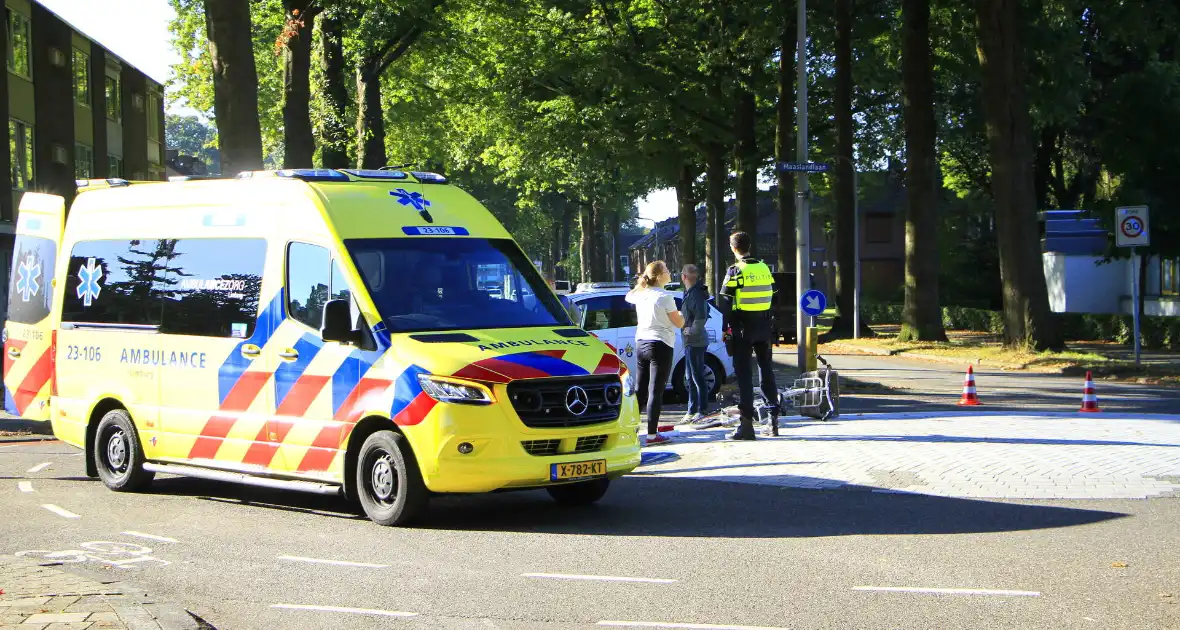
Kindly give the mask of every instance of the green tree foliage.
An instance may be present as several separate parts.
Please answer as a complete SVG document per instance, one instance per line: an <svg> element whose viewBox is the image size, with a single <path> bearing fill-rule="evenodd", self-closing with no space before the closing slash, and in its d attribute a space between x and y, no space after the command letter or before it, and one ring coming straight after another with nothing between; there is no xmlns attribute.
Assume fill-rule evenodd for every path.
<svg viewBox="0 0 1180 630"><path fill-rule="evenodd" d="M198 116L184 116L173 114L167 114L165 120L165 141L168 148L178 150L179 154L196 157L203 161L210 173L220 173L220 158L216 143L217 137L216 130L202 121Z"/></svg>

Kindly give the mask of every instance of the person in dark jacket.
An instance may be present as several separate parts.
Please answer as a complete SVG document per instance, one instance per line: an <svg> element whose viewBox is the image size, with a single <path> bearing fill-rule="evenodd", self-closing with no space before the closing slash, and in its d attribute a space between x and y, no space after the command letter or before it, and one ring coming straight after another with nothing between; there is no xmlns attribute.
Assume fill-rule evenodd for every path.
<svg viewBox="0 0 1180 630"><path fill-rule="evenodd" d="M705 355L709 343L706 325L710 312L708 303L709 295L708 290L695 265L689 264L683 267L681 274L682 284L685 288L682 303L681 314L684 320L682 338L685 354L688 400L688 408L682 422L687 423L694 422L702 418L707 410L710 391L705 375Z"/></svg>

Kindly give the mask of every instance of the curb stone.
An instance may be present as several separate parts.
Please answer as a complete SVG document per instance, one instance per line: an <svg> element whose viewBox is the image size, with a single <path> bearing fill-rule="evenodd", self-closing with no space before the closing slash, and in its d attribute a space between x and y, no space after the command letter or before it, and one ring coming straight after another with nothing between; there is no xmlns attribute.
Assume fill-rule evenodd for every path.
<svg viewBox="0 0 1180 630"><path fill-rule="evenodd" d="M50 566L43 566L32 560L0 554L0 628L17 627L45 627L37 624L73 623L82 628L140 630L212 630L212 626L197 620L181 607L152 598L141 589L124 582L95 580Z"/></svg>

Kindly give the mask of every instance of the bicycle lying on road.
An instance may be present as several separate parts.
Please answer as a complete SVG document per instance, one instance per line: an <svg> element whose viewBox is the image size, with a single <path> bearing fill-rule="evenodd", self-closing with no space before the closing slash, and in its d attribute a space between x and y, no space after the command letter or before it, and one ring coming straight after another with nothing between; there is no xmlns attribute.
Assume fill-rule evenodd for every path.
<svg viewBox="0 0 1180 630"><path fill-rule="evenodd" d="M815 358L823 366L820 370L805 372L795 379L791 387L778 388L778 417L782 418L796 415L826 421L839 416L839 373L818 353ZM740 417L739 405L734 404L690 423L691 428L699 430L737 424ZM755 388L754 408L759 426L769 424L774 408L759 388Z"/></svg>

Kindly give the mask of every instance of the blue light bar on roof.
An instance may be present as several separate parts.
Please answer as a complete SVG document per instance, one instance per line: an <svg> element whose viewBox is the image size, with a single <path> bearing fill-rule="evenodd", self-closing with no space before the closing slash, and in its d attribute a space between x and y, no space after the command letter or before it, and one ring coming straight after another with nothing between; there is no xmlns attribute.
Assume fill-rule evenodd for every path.
<svg viewBox="0 0 1180 630"><path fill-rule="evenodd" d="M305 181L345 182L350 181L348 177L341 172L331 169L284 169L276 172L277 176L283 178L290 178Z"/></svg>
<svg viewBox="0 0 1180 630"><path fill-rule="evenodd" d="M371 179L398 180L404 180L409 177L405 172L398 170L355 169L343 169L343 172L362 178Z"/></svg>
<svg viewBox="0 0 1180 630"><path fill-rule="evenodd" d="M448 182L447 178L439 174L430 172L421 172L413 171L410 173L419 183L436 184L444 184Z"/></svg>

